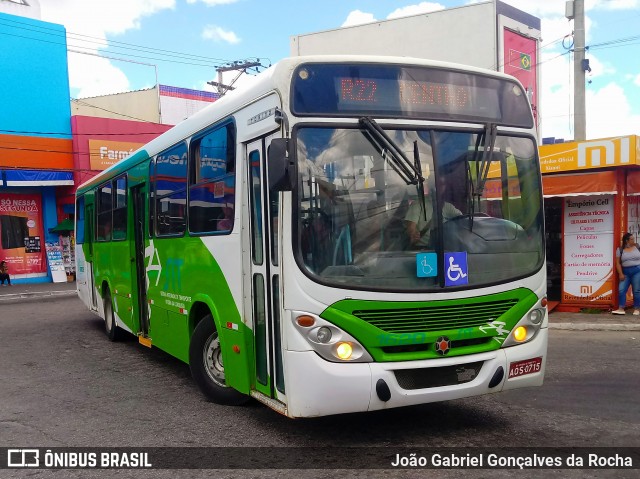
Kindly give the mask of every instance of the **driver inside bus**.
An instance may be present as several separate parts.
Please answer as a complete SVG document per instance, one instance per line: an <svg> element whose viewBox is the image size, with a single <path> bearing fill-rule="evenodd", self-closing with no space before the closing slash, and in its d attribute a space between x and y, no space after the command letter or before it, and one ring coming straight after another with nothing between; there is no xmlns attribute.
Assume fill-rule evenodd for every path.
<svg viewBox="0 0 640 479"><path fill-rule="evenodd" d="M431 234L437 227L437 218L434 214L435 195L432 193L427 180L424 184L424 202L417 197L409 207L404 219L406 230L411 249L433 249ZM438 183L437 193L442 207L442 214L443 222L462 215L462 212L452 204L443 200L446 187L446 180L440 179ZM423 203L426 208L423 210Z"/></svg>

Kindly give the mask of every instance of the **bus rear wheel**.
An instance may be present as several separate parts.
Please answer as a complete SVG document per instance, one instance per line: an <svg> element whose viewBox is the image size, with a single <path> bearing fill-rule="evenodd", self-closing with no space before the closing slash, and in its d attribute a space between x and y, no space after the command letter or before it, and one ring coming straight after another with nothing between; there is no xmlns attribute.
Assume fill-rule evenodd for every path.
<svg viewBox="0 0 640 479"><path fill-rule="evenodd" d="M122 338L123 334L123 330L116 325L115 317L113 309L113 305L110 293L108 289L107 289L104 296L104 312L105 332L107 336L110 341L117 341Z"/></svg>
<svg viewBox="0 0 640 479"><path fill-rule="evenodd" d="M220 340L211 315L209 314L202 319L197 325L191 339L189 351L189 360L191 372L195 382L208 399L218 404L229 405L240 405L248 401L249 397L226 385Z"/></svg>

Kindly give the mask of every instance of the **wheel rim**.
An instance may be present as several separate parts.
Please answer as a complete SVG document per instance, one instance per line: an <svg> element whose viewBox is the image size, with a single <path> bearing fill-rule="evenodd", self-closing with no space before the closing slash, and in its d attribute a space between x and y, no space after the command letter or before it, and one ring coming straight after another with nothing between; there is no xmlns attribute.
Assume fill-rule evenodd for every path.
<svg viewBox="0 0 640 479"><path fill-rule="evenodd" d="M226 387L223 362L218 336L215 331L207 340L203 349L203 361L206 373L213 382L222 387Z"/></svg>
<svg viewBox="0 0 640 479"><path fill-rule="evenodd" d="M113 316L112 312L111 301L109 297L105 300L105 323L107 332L111 331L111 330L113 326Z"/></svg>

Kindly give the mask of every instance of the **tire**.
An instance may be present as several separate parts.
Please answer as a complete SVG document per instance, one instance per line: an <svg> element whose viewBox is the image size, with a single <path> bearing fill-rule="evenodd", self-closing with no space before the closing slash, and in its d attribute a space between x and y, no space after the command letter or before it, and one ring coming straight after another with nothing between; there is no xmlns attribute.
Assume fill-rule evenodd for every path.
<svg viewBox="0 0 640 479"><path fill-rule="evenodd" d="M212 316L208 314L197 325L191 338L189 350L189 362L192 375L197 385L207 398L213 402L224 405L240 405L245 403L249 400L249 396L245 395L226 385L220 343Z"/></svg>
<svg viewBox="0 0 640 479"><path fill-rule="evenodd" d="M113 342L117 341L121 339L123 335L123 330L116 325L112 302L109 290L107 289L105 293L103 302L104 304L104 314L105 332L109 340Z"/></svg>

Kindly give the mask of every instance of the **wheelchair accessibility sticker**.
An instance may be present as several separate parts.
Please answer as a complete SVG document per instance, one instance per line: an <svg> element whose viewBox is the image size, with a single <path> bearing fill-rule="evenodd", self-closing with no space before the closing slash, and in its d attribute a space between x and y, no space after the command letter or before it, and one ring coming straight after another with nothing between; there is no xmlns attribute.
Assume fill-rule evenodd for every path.
<svg viewBox="0 0 640 479"><path fill-rule="evenodd" d="M445 253L445 286L455 286L468 284L468 275L467 252L454 252L452 253Z"/></svg>
<svg viewBox="0 0 640 479"><path fill-rule="evenodd" d="M416 255L417 269L417 277L433 277L437 276L437 254L433 252L427 253L419 253Z"/></svg>

